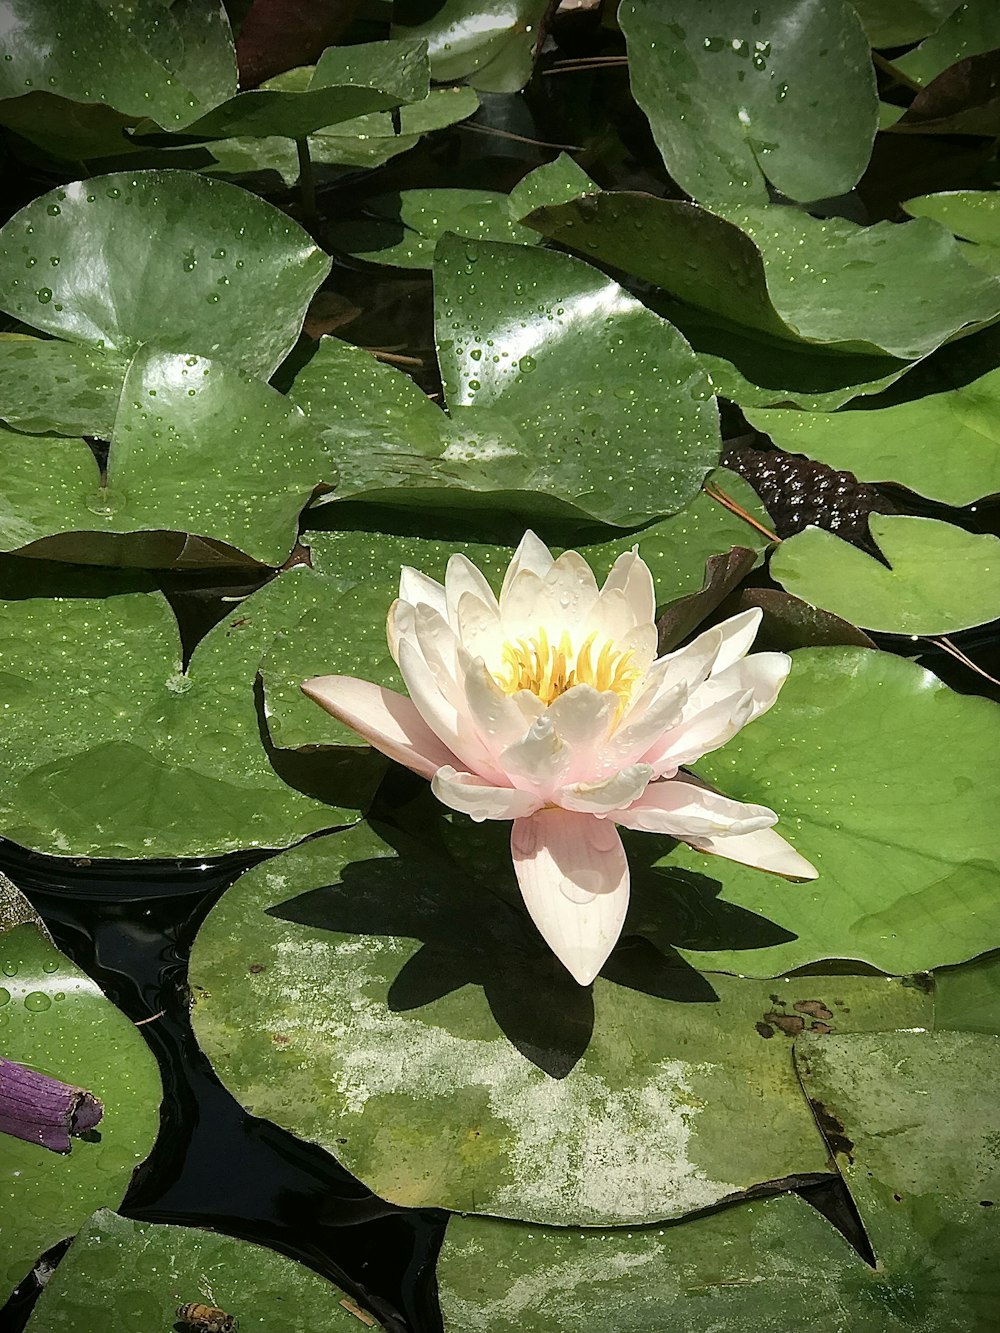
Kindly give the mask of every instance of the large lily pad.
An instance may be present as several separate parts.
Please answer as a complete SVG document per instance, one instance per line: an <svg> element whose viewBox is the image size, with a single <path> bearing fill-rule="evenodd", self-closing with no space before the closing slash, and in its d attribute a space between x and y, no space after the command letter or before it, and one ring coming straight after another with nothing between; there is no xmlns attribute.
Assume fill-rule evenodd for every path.
<svg viewBox="0 0 1000 1333"><path fill-rule="evenodd" d="M6 708L0 741L6 778L0 803L0 828L11 840L46 853L112 857L191 856L289 844L310 833L350 821L350 804L366 800L375 774L357 759L325 754L312 763L286 761L272 750L255 706L254 681L263 649L282 625L298 621L307 607L330 596L323 580L304 569L289 571L234 609L199 645L186 672L181 671L178 631L166 601L142 577L48 568L38 562L8 558L0 563L3 597L3 673Z"/></svg>
<svg viewBox="0 0 1000 1333"><path fill-rule="evenodd" d="M1000 944L1000 837L989 813L990 756L1000 741L1000 715L994 703L956 694L914 663L885 653L846 647L794 651L792 671L774 708L697 766L701 776L731 797L763 803L780 813L779 828L821 872L813 884L793 886L769 874L679 849L667 862L694 872L688 893L699 909L675 935L675 943L698 967L723 969L749 975L772 975L825 958L860 959L887 972L904 973L960 962ZM728 904L753 912L794 937L778 944L747 938L740 947L720 944L724 928L716 914Z"/></svg>
<svg viewBox="0 0 1000 1333"><path fill-rule="evenodd" d="M261 667L266 690L269 726L276 743L289 748L319 744L358 744L356 736L302 695L300 683L313 675L337 673L362 677L399 690L403 687L386 645L385 617L398 592L399 570L405 563L441 580L450 554L461 551L481 569L497 591L521 531L508 536L509 544L434 539L420 535L395 535L391 532L347 530L307 533L314 565L336 584L340 595L332 612L318 607L275 636ZM760 554L768 543L759 531L702 492L684 512L622 540L576 544L602 579L619 554L636 544L652 571L660 606L700 589L706 559L740 545ZM768 520L753 490L737 475L718 468L710 480L760 523ZM311 512L318 523L324 513L336 519L337 505Z"/></svg>
<svg viewBox="0 0 1000 1333"><path fill-rule="evenodd" d="M959 507L1000 491L1000 371L992 371L970 383L902 403L866 410L850 410L833 413L747 409L748 420L758 429L768 434L781 448L819 460L867 481L895 481L922 495Z"/></svg>
<svg viewBox="0 0 1000 1333"><path fill-rule="evenodd" d="M989 534L976 534L942 521L904 515L871 514L868 528L889 566L821 528L810 527L783 542L771 559L771 575L794 595L866 629L894 633L920 635L946 634L1000 618L1000 540Z"/></svg>
<svg viewBox="0 0 1000 1333"><path fill-rule="evenodd" d="M430 12L427 5L418 0L398 0L394 7L394 35L425 40L428 44L433 78L437 81L467 80L473 87L485 92L516 92L528 81L532 70L534 53L539 41L539 26L546 11L546 0L449 0L445 0Z"/></svg>
<svg viewBox="0 0 1000 1333"><path fill-rule="evenodd" d="M41 928L26 921L0 933L0 1045L6 1058L66 1083L91 1090L105 1108L99 1132L73 1140L70 1153L63 1155L8 1136L0 1136L0 1200L4 1221L0 1233L0 1298L27 1276L40 1254L76 1231L95 1207L119 1205L135 1168L149 1153L158 1130L162 1090L156 1062L136 1028L107 1000L96 983L61 954ZM11 907L25 902L14 889L0 885L0 909L11 920Z"/></svg>
<svg viewBox="0 0 1000 1333"><path fill-rule="evenodd" d="M191 1227L144 1224L101 1210L90 1219L48 1283L27 1325L28 1333L132 1333L136 1328L171 1329L177 1322L178 1305L196 1303L220 1309L237 1320L241 1333L257 1330L261 1333L311 1333L319 1328L332 1333L357 1333L358 1316L343 1306L343 1292L311 1270L274 1251L233 1237Z"/></svg>
<svg viewBox="0 0 1000 1333"><path fill-rule="evenodd" d="M682 0L666 8L657 0L626 0L618 16L627 39L633 95L648 117L658 146L673 178L692 198L707 202L737 199L767 204L769 182L785 196L803 201L849 192L866 169L877 127L877 94L868 43L859 18L846 0L818 4L811 0L717 0Z"/></svg>
<svg viewBox="0 0 1000 1333"><path fill-rule="evenodd" d="M588 194L575 201L535 211L523 221L578 251L651 282L680 301L758 334L831 347L867 357L917 358L926 354L966 326L991 320L1000 309L1000 282L968 263L953 236L927 218L903 224L881 223L865 228L842 218L817 219L789 206L748 207L726 204L724 219L691 204L639 194ZM912 273L922 273L920 302L910 300Z"/></svg>
<svg viewBox="0 0 1000 1333"><path fill-rule="evenodd" d="M329 1149L381 1196L409 1206L435 1205L560 1224L609 1225L682 1215L787 1174L823 1172L828 1163L791 1073L786 1035L768 1036L757 1027L774 1008L797 1018L817 1006L844 1025L911 1026L928 998L894 981L812 977L785 984L775 1002L773 984L701 976L645 938L627 938L592 991L577 987L536 935L519 903L503 827L480 830L463 819L448 833L462 860L393 832L388 843L366 825L309 843L244 875L209 915L194 945L190 971L196 1033L220 1077L249 1110ZM661 896L637 892L638 925L666 909ZM754 1126L750 1138L733 1137L739 1122Z"/></svg>
<svg viewBox="0 0 1000 1333"><path fill-rule="evenodd" d="M114 353L58 341L12 336L0 339L0 418L19 431L41 434L86 435L109 440L120 391L127 367L127 359Z"/></svg>
<svg viewBox="0 0 1000 1333"><path fill-rule="evenodd" d="M147 344L161 350L219 359L267 377L293 347L311 298L331 265L304 230L271 205L227 183L180 171L152 171L96 177L55 190L29 203L0 230L0 283L9 312L36 329L87 347L132 355Z"/></svg>

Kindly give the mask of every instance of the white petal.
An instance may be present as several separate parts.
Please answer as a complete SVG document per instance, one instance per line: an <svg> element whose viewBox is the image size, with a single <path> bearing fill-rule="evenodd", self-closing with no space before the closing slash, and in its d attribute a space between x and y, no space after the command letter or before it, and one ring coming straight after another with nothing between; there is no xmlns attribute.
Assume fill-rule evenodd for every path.
<svg viewBox="0 0 1000 1333"><path fill-rule="evenodd" d="M470 718L450 701L442 692L416 644L405 638L399 642L399 668L413 703L428 726L461 762L461 766L472 770L488 780L504 785L504 778L480 738Z"/></svg>
<svg viewBox="0 0 1000 1333"><path fill-rule="evenodd" d="M616 695L610 692L601 692L588 685L579 685L573 687L554 701L548 708L545 714L561 741L571 753L563 781L576 782L606 777L609 770L599 771L599 758L610 734L619 701ZM617 764L616 769L625 765Z"/></svg>
<svg viewBox="0 0 1000 1333"><path fill-rule="evenodd" d="M399 594L400 599L413 605L426 604L434 608L442 617L446 615L446 600L444 586L410 566L403 566L400 573Z"/></svg>
<svg viewBox="0 0 1000 1333"><path fill-rule="evenodd" d="M414 605L402 599L396 599L390 606L387 616L386 629L387 641L392 658L398 664L398 647L400 639L407 636L415 638L415 619L416 611Z"/></svg>
<svg viewBox="0 0 1000 1333"><path fill-rule="evenodd" d="M729 618L714 627L722 633L723 640L713 673L722 671L746 655L755 640L763 614L760 608L755 607Z"/></svg>
<svg viewBox="0 0 1000 1333"><path fill-rule="evenodd" d="M541 622L542 614L541 602L544 585L538 574L530 568L522 568L510 581L505 590L504 600L500 608L502 637L506 639L515 639L535 634Z"/></svg>
<svg viewBox="0 0 1000 1333"><path fill-rule="evenodd" d="M549 637L557 641L562 629L576 630L586 623L598 598L598 590L595 576L588 562L576 551L566 551L556 559L543 580L543 591L539 609L542 623L553 627Z"/></svg>
<svg viewBox="0 0 1000 1333"><path fill-rule="evenodd" d="M753 692L747 691L743 696L731 696L704 710L668 731L641 756L642 761L652 765L657 774L675 773L679 767L689 764L726 744L749 720L753 706Z"/></svg>
<svg viewBox="0 0 1000 1333"><path fill-rule="evenodd" d="M502 772L512 785L529 788L548 800L567 779L573 751L560 737L547 710L530 727L522 738L502 751L497 761Z"/></svg>
<svg viewBox="0 0 1000 1333"><path fill-rule="evenodd" d="M485 744L495 756L523 737L531 724L544 710L543 701L523 690L510 697L501 690L480 658L471 663L463 681L469 713Z"/></svg>
<svg viewBox="0 0 1000 1333"><path fill-rule="evenodd" d="M604 584L602 593L614 589L622 589L629 607L633 624L638 625L655 621L655 590L651 572L636 550L622 554L616 560Z"/></svg>
<svg viewBox="0 0 1000 1333"><path fill-rule="evenodd" d="M462 554L454 554L449 558L445 578L445 590L448 612L448 619L454 629L458 629L457 609L459 600L464 593L471 592L488 606L497 607L496 598L486 578L478 568Z"/></svg>
<svg viewBox="0 0 1000 1333"><path fill-rule="evenodd" d="M602 772L622 768L635 762L646 753L657 739L680 723L687 696L686 686L679 682L672 689L658 693L649 706L626 716L624 723L620 725L600 751L599 766Z"/></svg>
<svg viewBox="0 0 1000 1333"><path fill-rule="evenodd" d="M654 774L649 765L632 765L601 781L576 783L563 788L557 795L557 803L563 809L599 815L605 815L629 806L640 797Z"/></svg>
<svg viewBox="0 0 1000 1333"><path fill-rule="evenodd" d="M301 685L303 692L339 720L354 730L376 749L425 777L431 777L441 766L455 763L455 755L426 724L413 702L405 696L369 682L342 676L326 676L310 679Z"/></svg>
<svg viewBox="0 0 1000 1333"><path fill-rule="evenodd" d="M528 530L523 536L505 573L500 595L500 605L503 606L510 585L520 571L529 569L542 580L554 562L548 549L532 531Z"/></svg>
<svg viewBox="0 0 1000 1333"><path fill-rule="evenodd" d="M660 833L685 840L725 835L749 834L777 823L777 815L766 807L738 802L693 782L678 780L652 782L627 809L621 809L614 814L615 821L624 826L646 832Z"/></svg>
<svg viewBox="0 0 1000 1333"><path fill-rule="evenodd" d="M415 645L424 660L443 695L457 708L461 711L464 700L459 684L462 672L459 662L459 644L447 620L429 605L420 605L413 613L413 635L402 636Z"/></svg>
<svg viewBox="0 0 1000 1333"><path fill-rule="evenodd" d="M713 674L689 700L689 712L710 706L727 697L741 696L749 691L752 696L752 705L747 722L751 721L772 707L791 669L791 658L783 653L768 652L754 654L735 663L723 671Z"/></svg>
<svg viewBox="0 0 1000 1333"><path fill-rule="evenodd" d="M652 703L659 694L671 692L682 682L690 694L708 678L721 645L721 634L716 630L708 630L688 645L658 659L651 665L625 713L623 723Z"/></svg>
<svg viewBox="0 0 1000 1333"><path fill-rule="evenodd" d="M498 609L494 603L485 601L482 597L472 591L465 591L460 595L456 604L453 624L459 639L472 657L482 657L492 665L499 667L502 645L504 640Z"/></svg>
<svg viewBox="0 0 1000 1333"><path fill-rule="evenodd" d="M626 916L629 893L629 870L622 843L613 824L590 816L545 808L528 818L515 820L512 831L511 847L515 870L527 910L545 941L579 984L588 985L601 969L619 936Z"/></svg>
<svg viewBox="0 0 1000 1333"><path fill-rule="evenodd" d="M688 840L696 850L712 854L792 879L811 880L819 877L819 871L774 830L769 828L741 835L708 837Z"/></svg>
<svg viewBox="0 0 1000 1333"><path fill-rule="evenodd" d="M436 797L451 808L471 816L474 821L515 819L529 816L539 809L541 804L537 797L526 791L489 785L474 774L456 771L453 767L445 766L437 770L432 779L431 786Z"/></svg>

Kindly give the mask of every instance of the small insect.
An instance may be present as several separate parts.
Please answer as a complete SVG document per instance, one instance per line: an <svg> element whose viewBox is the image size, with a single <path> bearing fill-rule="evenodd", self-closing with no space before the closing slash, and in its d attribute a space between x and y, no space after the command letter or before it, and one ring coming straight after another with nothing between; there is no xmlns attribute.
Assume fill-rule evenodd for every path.
<svg viewBox="0 0 1000 1333"><path fill-rule="evenodd" d="M235 1333L238 1328L238 1319L220 1308L199 1303L191 1302L177 1307L178 1318L190 1328L197 1330L201 1333Z"/></svg>

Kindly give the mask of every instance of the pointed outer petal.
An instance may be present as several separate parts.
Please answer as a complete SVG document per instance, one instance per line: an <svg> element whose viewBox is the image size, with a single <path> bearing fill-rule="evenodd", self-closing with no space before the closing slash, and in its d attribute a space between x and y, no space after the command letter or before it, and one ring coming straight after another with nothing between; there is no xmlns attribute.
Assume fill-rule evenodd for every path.
<svg viewBox="0 0 1000 1333"><path fill-rule="evenodd" d="M653 770L647 765L633 765L600 782L580 783L565 787L558 793L557 802L561 808L573 811L603 815L610 814L630 805L640 797L653 776Z"/></svg>
<svg viewBox="0 0 1000 1333"><path fill-rule="evenodd" d="M500 609L501 620L500 626L503 639L516 639L534 634L541 623L544 582L532 569L525 568L520 570L510 582Z"/></svg>
<svg viewBox="0 0 1000 1333"><path fill-rule="evenodd" d="M521 739L508 747L498 757L497 762L504 776L500 781L502 785L510 785L530 791L547 801L553 799L555 792L567 782L574 750L560 738L549 714L550 708L533 723Z"/></svg>
<svg viewBox="0 0 1000 1333"><path fill-rule="evenodd" d="M482 657L499 670L504 635L501 628L500 615L495 603L487 602L475 592L465 591L459 596L455 609L454 629L460 642L473 658Z"/></svg>
<svg viewBox="0 0 1000 1333"><path fill-rule="evenodd" d="M648 785L638 799L627 808L617 811L612 816L618 824L641 831L664 834L687 841L706 838L723 839L730 836L746 835L773 826L779 817L767 807L735 801L699 784L681 780L657 781Z"/></svg>
<svg viewBox="0 0 1000 1333"><path fill-rule="evenodd" d="M517 548L505 574L500 595L500 605L503 607L509 587L519 572L529 570L541 579L545 577L554 562L549 550L531 530L527 530Z"/></svg>
<svg viewBox="0 0 1000 1333"><path fill-rule="evenodd" d="M410 642L415 644L443 695L461 712L465 702L460 680L464 674L459 663L459 644L455 634L447 620L430 606L424 604L414 609L414 636L407 636Z"/></svg>
<svg viewBox="0 0 1000 1333"><path fill-rule="evenodd" d="M660 692L650 705L636 714L628 715L625 723L619 725L610 739L600 750L598 760L598 771L603 774L631 765L647 752L656 740L681 722L687 695L687 686L679 682L672 689Z"/></svg>
<svg viewBox="0 0 1000 1333"><path fill-rule="evenodd" d="M693 715L696 711L713 705L726 698L742 695L749 691L752 695L753 703L747 722L751 721L772 707L791 669L791 658L785 653L758 653L737 662L722 672L713 674L689 699L685 715Z"/></svg>
<svg viewBox="0 0 1000 1333"><path fill-rule="evenodd" d="M546 715L561 740L571 753L562 783L587 782L609 776L610 769L600 769L600 759L611 732L619 701L617 696L609 692L601 692L588 685L579 685L572 688L549 705Z"/></svg>
<svg viewBox="0 0 1000 1333"><path fill-rule="evenodd" d="M586 625L599 596L596 578L588 562L576 551L566 551L556 559L546 575L543 584L543 599L539 608L540 622L550 627L549 638L557 642L563 629L574 631Z"/></svg>
<svg viewBox="0 0 1000 1333"><path fill-rule="evenodd" d="M727 743L749 720L753 706L753 694L748 691L741 695L730 696L707 708L667 732L641 756L642 761L651 765L658 776L690 763ZM690 700L684 711L690 707Z"/></svg>
<svg viewBox="0 0 1000 1333"><path fill-rule="evenodd" d="M529 792L508 787L491 786L475 775L465 772L459 772L449 766L442 766L433 776L431 786L435 796L444 804L455 810L467 814L476 822L487 820L510 820L530 816L541 807L541 802Z"/></svg>
<svg viewBox="0 0 1000 1333"><path fill-rule="evenodd" d="M670 691L681 681L685 684L690 696L709 677L722 642L721 634L717 628L703 633L686 646L656 660L648 670L639 691L633 699L622 720L623 723L635 713L650 705L659 694Z"/></svg>
<svg viewBox="0 0 1000 1333"><path fill-rule="evenodd" d="M640 557L636 549L622 554L615 562L603 586L602 593L621 588L630 609L633 624L638 625L655 622L655 590L652 575L648 567Z"/></svg>
<svg viewBox="0 0 1000 1333"><path fill-rule="evenodd" d="M512 831L511 850L518 881L527 910L543 938L578 983L586 986L598 974L620 935L628 907L630 873L621 840L613 824L588 815L545 809L526 819L515 820Z"/></svg>
<svg viewBox="0 0 1000 1333"><path fill-rule="evenodd" d="M722 632L723 642L712 674L723 671L745 656L754 642L763 614L759 607L755 607L727 619L715 627Z"/></svg>
<svg viewBox="0 0 1000 1333"><path fill-rule="evenodd" d="M485 577L477 567L462 554L454 554L449 558L445 578L445 592L447 604L447 617L453 629L458 631L457 606L463 593L470 592L474 594L488 606L498 609L495 595Z"/></svg>
<svg viewBox="0 0 1000 1333"><path fill-rule="evenodd" d="M412 701L405 696L370 682L342 676L324 676L310 679L301 685L303 692L340 721L354 730L376 749L424 777L429 778L442 766L453 765L456 757L427 725Z"/></svg>
<svg viewBox="0 0 1000 1333"><path fill-rule="evenodd" d="M544 712L544 703L526 691L519 691L513 696L507 695L499 687L480 657L471 663L463 681L469 714L484 744L493 756L498 756L508 747L524 737L529 727ZM530 700L536 706L528 716L525 704Z"/></svg>
<svg viewBox="0 0 1000 1333"><path fill-rule="evenodd" d="M410 566L402 566L400 573L399 598L414 606L426 604L432 607L443 616L447 616L447 603L444 586Z"/></svg>
<svg viewBox="0 0 1000 1333"><path fill-rule="evenodd" d="M398 664L398 645L402 637L415 638L415 607L405 600L397 598L391 605L387 614L386 629L387 641L392 659Z"/></svg>
<svg viewBox="0 0 1000 1333"><path fill-rule="evenodd" d="M818 878L820 872L781 836L770 827L742 835L718 836L687 840L695 850L715 855L795 880L812 880Z"/></svg>
<svg viewBox="0 0 1000 1333"><path fill-rule="evenodd" d="M412 701L427 725L459 760L461 766L500 786L509 785L482 743L470 717L460 710L443 695L416 644L405 638L399 642L399 668Z"/></svg>

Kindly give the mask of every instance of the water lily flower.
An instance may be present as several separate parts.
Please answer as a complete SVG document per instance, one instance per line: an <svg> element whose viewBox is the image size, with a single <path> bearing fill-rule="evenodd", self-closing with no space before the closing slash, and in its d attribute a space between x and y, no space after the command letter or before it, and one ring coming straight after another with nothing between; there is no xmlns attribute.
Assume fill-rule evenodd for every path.
<svg viewBox="0 0 1000 1333"><path fill-rule="evenodd" d="M350 676L322 676L303 683L304 692L383 753L429 779L439 801L478 820L512 820L512 860L527 911L550 948L580 984L589 984L602 968L623 927L629 898L629 868L617 826L669 835L703 851L799 880L816 878L817 870L772 829L778 816L767 807L730 800L680 770L718 748L773 704L791 666L785 653L748 654L762 615L756 608L730 618L676 651L658 658L653 578L636 549L617 558L602 589L582 555L569 550L555 560L542 542L528 531L506 571L498 599L480 571L462 554L451 556L443 585L412 568L402 568L399 597L388 612L387 637L410 697Z"/></svg>

